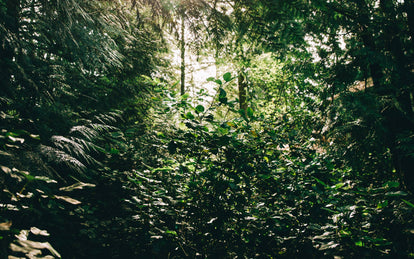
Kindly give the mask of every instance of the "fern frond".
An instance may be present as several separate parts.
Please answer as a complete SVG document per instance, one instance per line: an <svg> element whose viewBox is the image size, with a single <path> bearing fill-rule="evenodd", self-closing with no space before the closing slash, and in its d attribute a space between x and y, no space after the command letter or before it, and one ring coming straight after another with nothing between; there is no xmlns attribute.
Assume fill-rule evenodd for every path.
<svg viewBox="0 0 414 259"><path fill-rule="evenodd" d="M89 141L80 138L72 137L67 138L63 136L52 136L51 139L54 146L63 152L68 154L73 157L83 160L88 164L99 164L92 156L88 154L92 151L99 152L97 151L103 150L98 146Z"/></svg>
<svg viewBox="0 0 414 259"><path fill-rule="evenodd" d="M113 131L118 131L119 129L119 128L105 124L95 123L91 123L89 126L95 130L102 134L103 133L107 133Z"/></svg>
<svg viewBox="0 0 414 259"><path fill-rule="evenodd" d="M51 162L53 162L57 164L63 164L69 168L70 168L75 171L82 174L86 168L86 166L81 162L77 159L63 151L49 146L41 145L40 148L41 153Z"/></svg>
<svg viewBox="0 0 414 259"><path fill-rule="evenodd" d="M80 126L75 126L71 128L69 133L77 133L84 137L88 140L91 141L99 137L99 134L98 130L95 129L84 125L78 125Z"/></svg>
<svg viewBox="0 0 414 259"><path fill-rule="evenodd" d="M94 120L95 120L101 123L106 124L115 123L120 120L122 121L122 117L119 112L113 111L115 112L110 112L103 114L101 114L94 116Z"/></svg>
<svg viewBox="0 0 414 259"><path fill-rule="evenodd" d="M12 103L12 100L8 98L4 97L1 97L0 95L0 104L5 104L6 105Z"/></svg>

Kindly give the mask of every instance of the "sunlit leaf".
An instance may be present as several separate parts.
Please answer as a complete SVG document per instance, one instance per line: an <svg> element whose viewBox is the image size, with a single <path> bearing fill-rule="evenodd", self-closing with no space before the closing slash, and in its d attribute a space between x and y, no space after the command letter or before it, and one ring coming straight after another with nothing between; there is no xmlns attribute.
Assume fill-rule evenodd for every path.
<svg viewBox="0 0 414 259"><path fill-rule="evenodd" d="M10 221L6 222L0 223L0 231L6 231L10 230L11 225L12 227L12 223L13 222Z"/></svg>
<svg viewBox="0 0 414 259"><path fill-rule="evenodd" d="M228 72L223 75L223 79L227 82L231 81L232 78L231 73Z"/></svg>
<svg viewBox="0 0 414 259"><path fill-rule="evenodd" d="M355 245L361 247L365 246L363 245L365 244L361 241L357 241L356 243L355 241Z"/></svg>
<svg viewBox="0 0 414 259"><path fill-rule="evenodd" d="M57 183L57 181L49 178L50 177L42 176L34 176L34 179L37 180L43 181L47 183Z"/></svg>
<svg viewBox="0 0 414 259"><path fill-rule="evenodd" d="M186 118L192 120L196 117L190 112L187 112L185 115Z"/></svg>
<svg viewBox="0 0 414 259"><path fill-rule="evenodd" d="M72 185L66 187L62 187L58 189L61 191L72 191L78 189L82 189L86 187L95 187L96 185L94 184L79 182L77 183L76 183Z"/></svg>
<svg viewBox="0 0 414 259"><path fill-rule="evenodd" d="M9 136L7 137L13 142L18 142L22 144L24 143L25 139L24 138L20 138Z"/></svg>
<svg viewBox="0 0 414 259"><path fill-rule="evenodd" d="M45 230L42 230L36 227L31 227L30 230L30 232L34 234L34 235L49 236L51 235Z"/></svg>
<svg viewBox="0 0 414 259"><path fill-rule="evenodd" d="M201 113L205 111L205 110L204 106L200 105L197 105L195 109L198 113Z"/></svg>
<svg viewBox="0 0 414 259"><path fill-rule="evenodd" d="M74 205L78 205L82 203L81 202L77 200L67 196L61 196L55 195L54 197L57 199L59 199Z"/></svg>
<svg viewBox="0 0 414 259"><path fill-rule="evenodd" d="M215 81L214 79L214 82L221 86L223 84L221 80L220 79L216 79Z"/></svg>

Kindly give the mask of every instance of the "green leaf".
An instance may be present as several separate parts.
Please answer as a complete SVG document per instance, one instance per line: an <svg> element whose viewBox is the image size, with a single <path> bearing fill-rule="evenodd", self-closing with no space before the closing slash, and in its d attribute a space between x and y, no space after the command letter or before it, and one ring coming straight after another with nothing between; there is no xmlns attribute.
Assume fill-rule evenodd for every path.
<svg viewBox="0 0 414 259"><path fill-rule="evenodd" d="M176 236L178 236L177 232L175 231L168 230L164 232L167 234L170 234Z"/></svg>
<svg viewBox="0 0 414 259"><path fill-rule="evenodd" d="M190 112L189 112L184 116L188 119L192 120L196 117Z"/></svg>
<svg viewBox="0 0 414 259"><path fill-rule="evenodd" d="M252 108L250 107L248 107L246 112L248 117L252 118L254 116L254 112Z"/></svg>
<svg viewBox="0 0 414 259"><path fill-rule="evenodd" d="M215 79L217 80L213 81L221 86L223 84L221 80L219 79Z"/></svg>
<svg viewBox="0 0 414 259"><path fill-rule="evenodd" d="M388 200L383 200L385 201L380 201L377 206L377 209L381 209L387 207L389 203L388 204Z"/></svg>
<svg viewBox="0 0 414 259"><path fill-rule="evenodd" d="M383 186L383 187L390 188L398 188L400 186L399 182L391 181L386 182Z"/></svg>
<svg viewBox="0 0 414 259"><path fill-rule="evenodd" d="M158 137L165 138L166 137L164 133L162 132L158 132L156 133Z"/></svg>
<svg viewBox="0 0 414 259"><path fill-rule="evenodd" d="M329 186L319 179L315 177L311 177L318 182L320 184L327 188L329 188Z"/></svg>
<svg viewBox="0 0 414 259"><path fill-rule="evenodd" d="M223 76L223 79L227 82L231 81L232 78L231 73L227 72L229 73L225 73Z"/></svg>
<svg viewBox="0 0 414 259"><path fill-rule="evenodd" d="M414 204L404 199L401 200L411 207L414 208Z"/></svg>
<svg viewBox="0 0 414 259"><path fill-rule="evenodd" d="M115 154L116 155L120 154L120 151L118 149L114 148L111 147L110 151L108 152L111 154Z"/></svg>
<svg viewBox="0 0 414 259"><path fill-rule="evenodd" d="M219 99L220 103L227 104L228 100L227 98L221 98Z"/></svg>
<svg viewBox="0 0 414 259"><path fill-rule="evenodd" d="M227 104L228 100L226 96L227 96L227 94L225 90L221 88L219 90L219 102L225 104Z"/></svg>
<svg viewBox="0 0 414 259"><path fill-rule="evenodd" d="M352 234L350 231L340 230L340 232L339 232L342 237L347 236L351 236Z"/></svg>
<svg viewBox="0 0 414 259"><path fill-rule="evenodd" d="M338 183L335 185L331 186L331 188L335 189L339 189L343 187L344 185L345 187L345 183L341 182L339 183Z"/></svg>
<svg viewBox="0 0 414 259"><path fill-rule="evenodd" d="M226 91L222 88L220 88L219 91L219 99L225 98L227 95Z"/></svg>
<svg viewBox="0 0 414 259"><path fill-rule="evenodd" d="M40 140L40 136L38 135L32 134L28 135L33 139Z"/></svg>
<svg viewBox="0 0 414 259"><path fill-rule="evenodd" d="M361 240L356 242L355 241L355 245L361 247L365 246L364 245L362 241Z"/></svg>
<svg viewBox="0 0 414 259"><path fill-rule="evenodd" d="M205 111L205 110L204 106L200 105L198 105L195 109L197 113L201 113Z"/></svg>
<svg viewBox="0 0 414 259"><path fill-rule="evenodd" d="M211 77L207 78L208 83L209 82L211 82L215 81L215 78L214 77Z"/></svg>

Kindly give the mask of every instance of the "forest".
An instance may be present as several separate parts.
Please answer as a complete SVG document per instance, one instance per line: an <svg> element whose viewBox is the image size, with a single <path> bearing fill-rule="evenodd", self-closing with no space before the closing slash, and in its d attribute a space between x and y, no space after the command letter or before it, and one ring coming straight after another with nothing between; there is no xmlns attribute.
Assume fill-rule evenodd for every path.
<svg viewBox="0 0 414 259"><path fill-rule="evenodd" d="M414 0L16 0L0 0L0 258L380 258L414 258Z"/></svg>

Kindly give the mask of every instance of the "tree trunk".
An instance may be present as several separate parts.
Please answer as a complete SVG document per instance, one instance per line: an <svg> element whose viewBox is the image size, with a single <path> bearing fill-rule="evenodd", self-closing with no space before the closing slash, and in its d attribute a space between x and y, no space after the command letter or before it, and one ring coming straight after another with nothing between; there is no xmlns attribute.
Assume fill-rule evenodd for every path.
<svg viewBox="0 0 414 259"><path fill-rule="evenodd" d="M180 39L181 63L181 95L184 95L185 93L185 31L184 14L182 14L181 19L181 35Z"/></svg>
<svg viewBox="0 0 414 259"><path fill-rule="evenodd" d="M241 71L238 76L238 83L239 99L239 103L240 109L244 111L245 115L246 114L247 108L247 84L245 76L244 76Z"/></svg>

